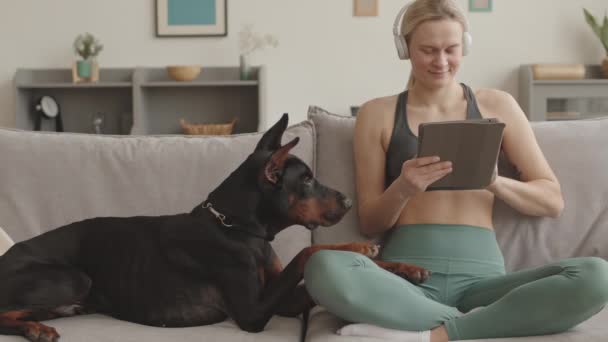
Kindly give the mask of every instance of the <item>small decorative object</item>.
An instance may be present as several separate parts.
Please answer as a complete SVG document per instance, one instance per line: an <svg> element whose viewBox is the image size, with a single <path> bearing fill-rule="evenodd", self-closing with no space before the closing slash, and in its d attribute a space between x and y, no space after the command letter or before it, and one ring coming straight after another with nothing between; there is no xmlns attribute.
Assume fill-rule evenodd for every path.
<svg viewBox="0 0 608 342"><path fill-rule="evenodd" d="M248 80L252 78L251 68L249 61L249 56L255 51L263 49L268 46L273 47L278 47L278 39L274 36L269 34L263 35L253 32L253 25L247 25L239 32L239 43L240 55L239 60L240 80Z"/></svg>
<svg viewBox="0 0 608 342"><path fill-rule="evenodd" d="M584 12L585 18L587 22L600 41L605 50L606 54L601 64L601 68L602 72L604 78L608 78L608 16L604 14L603 22L601 27L595 17L587 10L583 8Z"/></svg>
<svg viewBox="0 0 608 342"><path fill-rule="evenodd" d="M249 62L249 59L247 55L241 54L239 57L239 76L241 80L248 80L253 77L252 76L252 68Z"/></svg>
<svg viewBox="0 0 608 342"><path fill-rule="evenodd" d="M92 117L93 131L96 134L101 134L103 133L104 119L105 115L103 113L99 112L95 114Z"/></svg>
<svg viewBox="0 0 608 342"><path fill-rule="evenodd" d="M227 36L227 0L156 0L156 37L176 37Z"/></svg>
<svg viewBox="0 0 608 342"><path fill-rule="evenodd" d="M492 0L469 0L469 12L491 12L492 10Z"/></svg>
<svg viewBox="0 0 608 342"><path fill-rule="evenodd" d="M533 64L531 68L534 80L571 80L584 79L585 75L585 66L582 64Z"/></svg>
<svg viewBox="0 0 608 342"><path fill-rule="evenodd" d="M167 66L167 72L169 76L173 79L177 81L191 81L197 78L201 71L201 66L195 65L173 65L171 66Z"/></svg>
<svg viewBox="0 0 608 342"><path fill-rule="evenodd" d="M228 135L232 134L234 127L238 121L238 118L234 118L230 123L224 124L192 124L188 123L185 119L180 119L180 124L184 134L193 135Z"/></svg>
<svg viewBox="0 0 608 342"><path fill-rule="evenodd" d="M87 33L78 35L73 45L75 53L82 58L72 65L73 80L75 83L82 82L94 82L99 80L99 72L97 63L95 57L103 50L103 46L91 33Z"/></svg>
<svg viewBox="0 0 608 342"><path fill-rule="evenodd" d="M353 15L356 16L374 16L374 17L378 15L378 0L354 0L353 7Z"/></svg>
<svg viewBox="0 0 608 342"><path fill-rule="evenodd" d="M55 130L58 132L63 132L63 124L61 116L60 108L56 100L51 96L45 95L40 98L34 105L34 110L36 113L35 125L34 130L37 131L41 131L42 119L46 119L55 121Z"/></svg>

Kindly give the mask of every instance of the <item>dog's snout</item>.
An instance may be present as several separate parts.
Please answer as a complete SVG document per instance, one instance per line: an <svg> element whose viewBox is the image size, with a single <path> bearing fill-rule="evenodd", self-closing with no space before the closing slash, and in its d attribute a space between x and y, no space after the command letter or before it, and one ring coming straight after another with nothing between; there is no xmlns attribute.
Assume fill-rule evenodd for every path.
<svg viewBox="0 0 608 342"><path fill-rule="evenodd" d="M336 196L338 201L342 206L344 209L349 210L352 206L352 200L343 194L339 192L337 192L337 196Z"/></svg>

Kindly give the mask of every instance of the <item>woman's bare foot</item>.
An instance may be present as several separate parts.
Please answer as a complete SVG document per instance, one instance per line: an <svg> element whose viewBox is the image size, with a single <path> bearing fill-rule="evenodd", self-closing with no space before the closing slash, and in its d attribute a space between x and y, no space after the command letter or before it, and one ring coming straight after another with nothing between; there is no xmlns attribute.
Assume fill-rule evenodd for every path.
<svg viewBox="0 0 608 342"><path fill-rule="evenodd" d="M431 330L430 338L430 342L447 342L448 340L448 335L444 325L442 325L438 327Z"/></svg>

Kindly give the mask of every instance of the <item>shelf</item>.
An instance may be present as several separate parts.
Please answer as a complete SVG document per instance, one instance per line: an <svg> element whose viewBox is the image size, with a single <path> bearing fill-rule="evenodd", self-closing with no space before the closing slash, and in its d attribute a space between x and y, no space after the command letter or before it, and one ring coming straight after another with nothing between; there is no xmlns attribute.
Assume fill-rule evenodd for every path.
<svg viewBox="0 0 608 342"><path fill-rule="evenodd" d="M69 88L127 88L133 86L133 77L134 69L124 68L108 68L106 69L100 69L99 82L83 83L74 83L72 80L72 73L71 69L18 69L15 75L15 84L16 88L28 89Z"/></svg>
<svg viewBox="0 0 608 342"><path fill-rule="evenodd" d="M256 86L260 83L256 80L246 81L241 81L237 80L233 81L226 80L228 81L192 81L188 82L166 81L155 81L142 83L140 87L206 87L227 87L250 86Z"/></svg>
<svg viewBox="0 0 608 342"><path fill-rule="evenodd" d="M533 79L532 65L522 65L520 69L519 82L519 103L530 121L559 120L572 120L592 118L605 116L608 109L608 79L601 78L601 67L597 65L585 65L585 79L573 80L537 80ZM567 115L555 117L548 116L547 112L578 112L582 115Z"/></svg>
<svg viewBox="0 0 608 342"><path fill-rule="evenodd" d="M238 122L233 133L244 133L255 132L265 124L261 118L264 103L262 99L264 78L263 68L254 68L251 80L239 80L239 67L204 67L196 80L182 82L171 79L164 67L139 67L135 68L100 68L99 82L86 83L72 83L72 69L18 69L15 74L14 83L16 98L16 127L22 129L33 129L37 115L33 109L35 103L43 96L53 96L60 106L66 132L92 133L91 117L100 111L107 118L104 133L113 134L182 134L178 119L183 118L192 123L226 123L238 116ZM43 121L43 129L55 129L47 123L46 128Z"/></svg>
<svg viewBox="0 0 608 342"><path fill-rule="evenodd" d="M532 83L536 85L595 85L597 84L604 85L608 84L608 79L581 79L579 80L533 80Z"/></svg>
<svg viewBox="0 0 608 342"><path fill-rule="evenodd" d="M608 117L608 113L595 113L593 114L582 114L578 116L572 116L568 115L564 116L548 116L545 121L555 121L576 120L581 120L594 119Z"/></svg>
<svg viewBox="0 0 608 342"><path fill-rule="evenodd" d="M56 82L42 83L32 83L18 84L16 88L23 89L38 89L61 88L65 88L76 89L80 88L84 89L97 88L130 88L133 86L132 83L122 82L100 82L93 83L60 83Z"/></svg>

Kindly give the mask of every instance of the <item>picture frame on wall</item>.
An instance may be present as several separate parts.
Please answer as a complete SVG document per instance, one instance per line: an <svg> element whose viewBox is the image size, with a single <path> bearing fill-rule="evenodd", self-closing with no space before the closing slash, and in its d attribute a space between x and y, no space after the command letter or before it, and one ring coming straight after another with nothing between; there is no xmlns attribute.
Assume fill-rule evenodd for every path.
<svg viewBox="0 0 608 342"><path fill-rule="evenodd" d="M469 12L491 12L492 10L492 4L493 0L469 0Z"/></svg>
<svg viewBox="0 0 608 342"><path fill-rule="evenodd" d="M378 0L353 0L353 15L359 17L378 16Z"/></svg>
<svg viewBox="0 0 608 342"><path fill-rule="evenodd" d="M227 36L227 0L156 0L156 37L202 37Z"/></svg>

